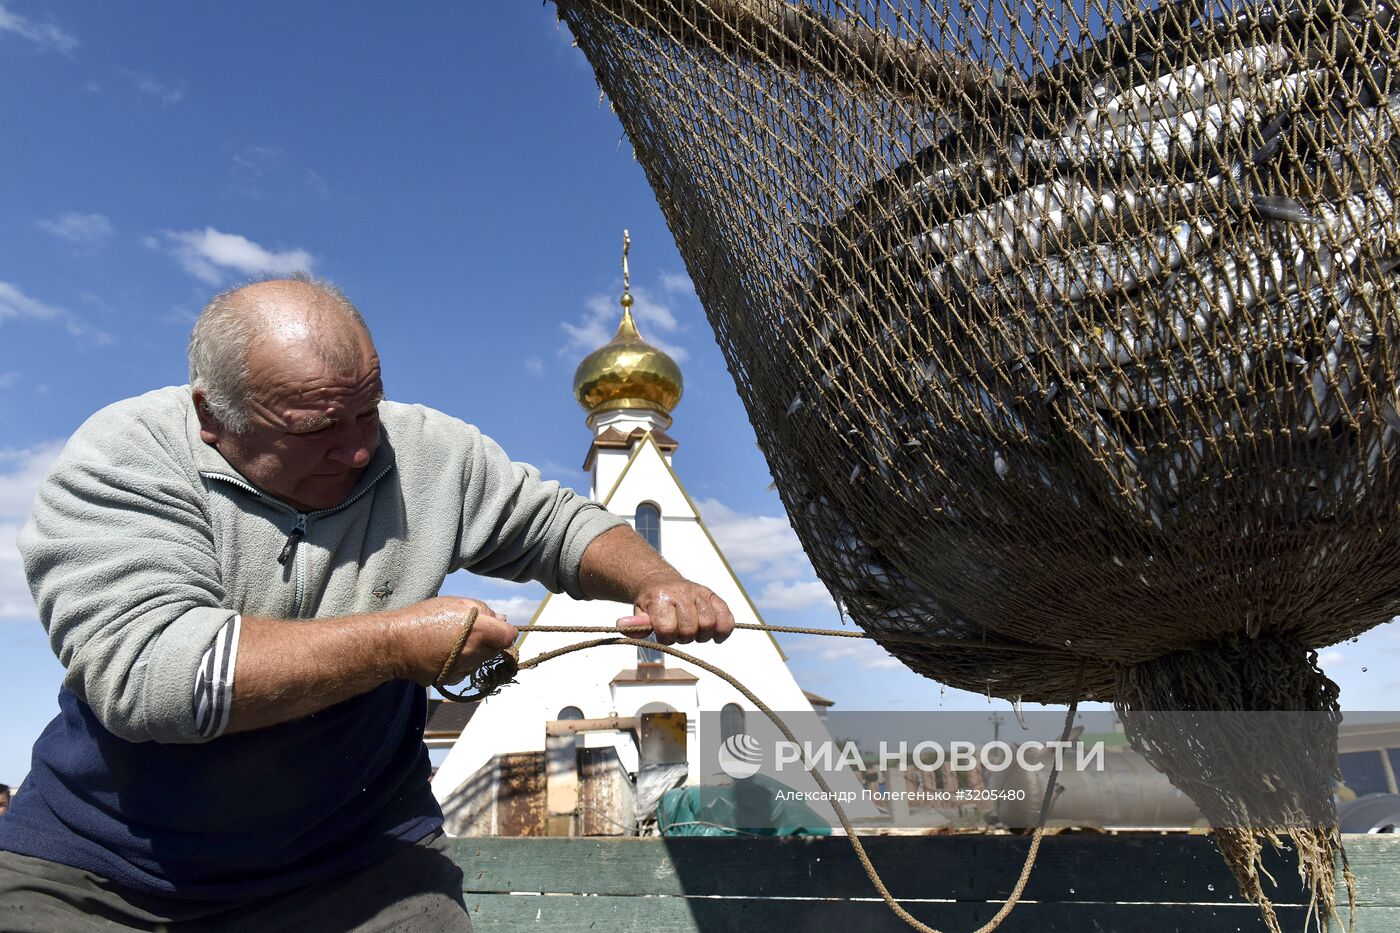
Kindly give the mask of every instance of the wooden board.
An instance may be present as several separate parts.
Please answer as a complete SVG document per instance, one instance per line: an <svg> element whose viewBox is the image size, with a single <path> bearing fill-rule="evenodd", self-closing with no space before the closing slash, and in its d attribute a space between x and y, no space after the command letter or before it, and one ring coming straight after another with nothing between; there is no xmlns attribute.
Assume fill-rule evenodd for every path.
<svg viewBox="0 0 1400 933"><path fill-rule="evenodd" d="M612 933L730 933L734 931L810 932L857 931L861 933L910 933L911 929L881 902L800 900L698 899L675 897L577 897L476 894L466 897L475 933L513 933L524 930L567 931L597 930ZM1221 931L1264 933L1267 929L1258 911L1248 905L1218 906L1142 904L1050 904L1020 902L998 928L998 933L1210 933ZM993 918L1000 904L908 903L905 907L920 920L946 933L967 933ZM1368 908L1360 917L1354 933L1393 933L1400 928L1400 908ZM1302 933L1305 909L1291 906L1276 908L1282 925L1287 933Z"/></svg>
<svg viewBox="0 0 1400 933"><path fill-rule="evenodd" d="M595 839L460 839L455 842L469 905L479 932L496 933L527 929L606 929L615 933L701 933L768 926L774 929L839 929L857 923L862 933L907 929L879 899L846 840L840 837L750 838ZM1241 899L1232 876L1208 837L1180 835L1103 836L1062 835L1046 837L1024 898L1001 930L1058 931L1264 930L1256 909ZM952 836L944 837L872 837L863 840L887 884L915 915L942 930L969 930L990 918L1010 891L1025 854L1028 838L1007 836ZM1359 885L1357 930L1363 933L1393 933L1400 928L1400 837L1347 836L1347 852ZM1270 891L1286 931L1303 930L1306 898L1298 882L1295 864L1284 854L1271 854L1267 867L1280 886Z"/></svg>

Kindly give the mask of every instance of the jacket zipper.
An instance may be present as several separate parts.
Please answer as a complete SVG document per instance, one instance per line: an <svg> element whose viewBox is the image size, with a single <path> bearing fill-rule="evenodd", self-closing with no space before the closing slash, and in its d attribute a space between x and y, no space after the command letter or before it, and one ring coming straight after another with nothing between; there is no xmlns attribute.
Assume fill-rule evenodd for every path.
<svg viewBox="0 0 1400 933"><path fill-rule="evenodd" d="M284 565L296 549L297 544L305 535L307 528L307 515L303 513L298 513L296 523L289 533L277 560L280 565Z"/></svg>
<svg viewBox="0 0 1400 933"><path fill-rule="evenodd" d="M311 520L329 515L349 507L369 492L395 466L391 464L374 477L358 494L333 508L304 513L238 479L219 473L200 473L205 477L222 481L243 489L257 497L274 505L283 510L296 515L296 522L290 532L276 560L282 566L295 554L296 585L294 599L293 616L299 618L305 591L306 571L304 558L297 545L307 534Z"/></svg>

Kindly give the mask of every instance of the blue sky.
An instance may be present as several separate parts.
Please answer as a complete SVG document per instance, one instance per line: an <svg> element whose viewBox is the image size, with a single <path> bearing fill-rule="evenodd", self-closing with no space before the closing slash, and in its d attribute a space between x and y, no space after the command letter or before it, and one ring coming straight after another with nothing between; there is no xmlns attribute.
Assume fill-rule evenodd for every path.
<svg viewBox="0 0 1400 933"><path fill-rule="evenodd" d="M50 652L24 585L13 543L35 487L60 444L89 414L112 401L184 379L184 345L195 314L214 290L252 275L304 266L339 283L364 312L375 332L390 397L432 405L474 422L518 458L579 489L589 434L569 389L574 368L616 325L621 229L630 228L636 313L644 336L674 352L686 376L686 396L676 413L677 469L769 622L838 626L837 614L792 535L728 373L643 173L554 8L536 3L89 3L0 1L0 529L0 782L16 783L27 770L28 747L52 715L61 669ZM986 698L945 691L867 644L784 638L798 681L849 709L988 708ZM1396 709L1400 635L1393 624L1324 654L1349 708ZM454 578L451 591L482 595L520 619L542 590Z"/></svg>

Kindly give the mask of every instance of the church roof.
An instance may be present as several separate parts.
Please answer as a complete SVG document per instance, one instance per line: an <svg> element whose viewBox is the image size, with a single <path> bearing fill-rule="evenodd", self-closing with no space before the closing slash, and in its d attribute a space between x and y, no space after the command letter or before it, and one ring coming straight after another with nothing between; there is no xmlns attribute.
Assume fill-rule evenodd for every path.
<svg viewBox="0 0 1400 933"><path fill-rule="evenodd" d="M637 409L651 411L661 415L669 427L671 413L683 395L683 378L675 361L665 352L642 339L631 313L635 300L630 291L630 275L628 265L630 234L624 229L622 254L623 292L620 302L623 312L616 334L611 341L589 354L578 366L574 380L574 396L588 414L588 425L593 428L595 416L610 411Z"/></svg>
<svg viewBox="0 0 1400 933"><path fill-rule="evenodd" d="M574 381L575 396L590 418L607 411L630 409L644 409L658 412L668 417L679 402L683 392L683 380L679 367L667 353L643 341L630 314L631 294L623 294L624 312L616 334L613 339L584 358L576 370Z"/></svg>
<svg viewBox="0 0 1400 933"><path fill-rule="evenodd" d="M696 683L700 680L696 675L681 669L658 665L651 667L629 668L621 670L610 682L611 685L661 682L668 683Z"/></svg>
<svg viewBox="0 0 1400 933"><path fill-rule="evenodd" d="M672 465L661 455L663 451L658 442L658 438L663 438L671 443L676 443L662 432L654 429L646 432L642 442L633 447L628 462L608 493L601 498L601 504L606 508L612 500L612 496L623 483L645 446L646 439L650 437L652 445L656 448L662 468L666 470L675 486L697 519L697 524L746 603L758 622L763 622L762 614L719 546L686 488L677 475ZM551 592L546 594L532 617L531 622L543 615L555 594ZM777 651L779 659L786 663L788 658L772 632L768 632L767 636ZM522 631L522 636L516 647L520 648L530 631L528 623Z"/></svg>
<svg viewBox="0 0 1400 933"><path fill-rule="evenodd" d="M629 449L647 433L645 429L638 427L629 432L620 431L615 427L611 426L595 437L581 469L588 471L592 469L598 449ZM673 453L678 447L678 442L662 431L653 429L650 432L658 447L664 453Z"/></svg>
<svg viewBox="0 0 1400 933"><path fill-rule="evenodd" d="M479 706L478 702L464 703L450 702L438 699L430 699L429 703L427 723L425 729L425 738L441 738L454 737L461 734Z"/></svg>

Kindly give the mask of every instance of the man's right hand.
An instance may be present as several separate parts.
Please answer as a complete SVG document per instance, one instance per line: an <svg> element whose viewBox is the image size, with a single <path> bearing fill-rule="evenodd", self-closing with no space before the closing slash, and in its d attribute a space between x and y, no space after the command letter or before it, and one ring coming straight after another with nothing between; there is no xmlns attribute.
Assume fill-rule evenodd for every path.
<svg viewBox="0 0 1400 933"><path fill-rule="evenodd" d="M484 602L466 597L439 596L398 610L399 623L396 627L396 639L400 647L398 654L402 677L426 686L436 682L448 657L460 637L472 609L477 609L477 616L466 644L442 683L453 684L465 679L483 663L512 645L518 634L517 629L500 617Z"/></svg>

